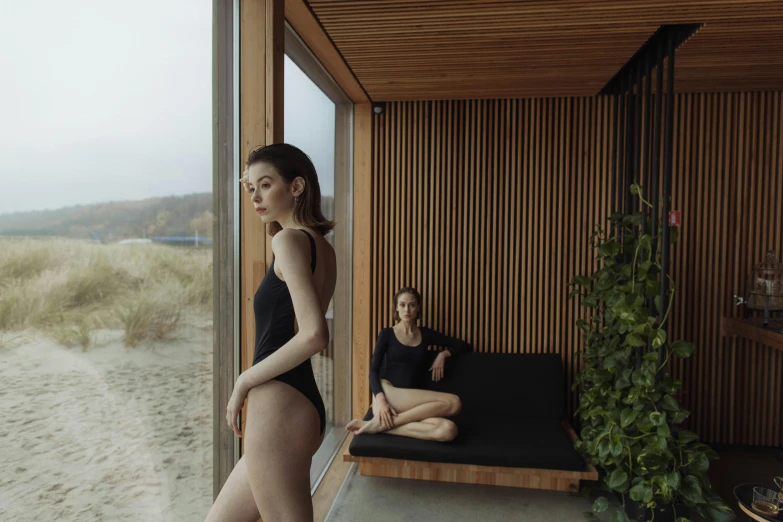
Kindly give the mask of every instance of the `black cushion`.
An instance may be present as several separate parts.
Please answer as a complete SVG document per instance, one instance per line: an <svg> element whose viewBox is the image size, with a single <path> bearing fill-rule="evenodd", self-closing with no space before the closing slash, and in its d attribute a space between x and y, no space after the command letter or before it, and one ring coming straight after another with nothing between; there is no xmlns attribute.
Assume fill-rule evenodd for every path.
<svg viewBox="0 0 783 522"><path fill-rule="evenodd" d="M446 361L446 378L436 383L428 378L427 389L459 395L462 403L462 412L452 419L457 425L459 434L452 442L427 441L387 434L362 435L354 437L350 447L350 454L357 456L403 459L431 462L582 471L586 469L584 461L576 451L561 423L564 415L565 389L560 355L554 354L507 354L470 352ZM372 419L372 408L365 415L365 420ZM430 353L431 361L437 353Z"/></svg>
<svg viewBox="0 0 783 522"><path fill-rule="evenodd" d="M565 387L560 354L511 354L470 352L457 357L447 359L444 379L436 383L427 378L427 389L455 394L461 398L463 410L468 416L480 413L525 418L563 419L565 404Z"/></svg>
<svg viewBox="0 0 783 522"><path fill-rule="evenodd" d="M449 442L427 441L383 433L355 436L350 446L350 454L356 456L403 459L416 461L512 467L584 471L585 463L577 452L559 421L552 419L513 419L495 416L477 416L472 418L459 415L453 418L458 427L458 437ZM365 420L372 418L371 408L366 415Z"/></svg>

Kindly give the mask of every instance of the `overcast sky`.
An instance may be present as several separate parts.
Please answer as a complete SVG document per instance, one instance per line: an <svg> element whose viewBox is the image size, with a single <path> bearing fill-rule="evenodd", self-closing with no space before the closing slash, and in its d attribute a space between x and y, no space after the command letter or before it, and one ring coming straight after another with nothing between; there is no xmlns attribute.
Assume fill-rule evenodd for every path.
<svg viewBox="0 0 783 522"><path fill-rule="evenodd" d="M0 5L0 130L0 213L60 208L73 205L212 191L211 91L212 87L212 0L82 0L67 2L60 0L3 1ZM312 94L303 74L298 85L288 78L287 90L307 96L307 103L287 104L286 140L301 146L311 155L322 177L329 177L329 130L334 124L333 106L329 123L329 102ZM332 190L328 180L321 181L325 194Z"/></svg>

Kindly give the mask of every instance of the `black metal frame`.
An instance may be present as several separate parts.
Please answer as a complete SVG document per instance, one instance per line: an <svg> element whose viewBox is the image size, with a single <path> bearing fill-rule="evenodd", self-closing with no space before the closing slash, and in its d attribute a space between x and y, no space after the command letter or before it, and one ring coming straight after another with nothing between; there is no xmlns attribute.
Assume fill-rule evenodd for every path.
<svg viewBox="0 0 783 522"><path fill-rule="evenodd" d="M614 142L613 146L612 201L615 210L628 214L639 213L639 197L630 193L631 184L637 183L646 186L647 199L653 207L648 212L646 206L642 206L643 227L650 223L652 237L658 235L659 219L667 220L671 205L673 155L673 138L675 50L700 28L701 24L662 25L607 84L598 94L615 96ZM670 263L669 226L664 221L661 236L660 306L663 312L668 301L668 276ZM655 315L655 303L649 300L649 315ZM663 175L661 180L661 141L663 137ZM630 262L630 253L624 249L624 262ZM663 363L663 346L659 350L659 363ZM668 82L664 91L664 73ZM653 73L657 78L653 86ZM663 105L664 94L667 100ZM661 126L663 116L663 133Z"/></svg>

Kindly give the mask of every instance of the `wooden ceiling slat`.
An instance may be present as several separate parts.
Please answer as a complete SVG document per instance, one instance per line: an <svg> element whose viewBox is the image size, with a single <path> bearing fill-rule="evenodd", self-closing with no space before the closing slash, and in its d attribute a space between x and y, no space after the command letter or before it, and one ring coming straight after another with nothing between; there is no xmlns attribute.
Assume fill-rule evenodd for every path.
<svg viewBox="0 0 783 522"><path fill-rule="evenodd" d="M524 0L359 0L310 0L309 5L361 83L374 100L443 99L512 97L594 96L661 25L675 23L704 23L702 28L678 49L676 89L681 92L783 89L783 3L779 0L634 0Z"/></svg>

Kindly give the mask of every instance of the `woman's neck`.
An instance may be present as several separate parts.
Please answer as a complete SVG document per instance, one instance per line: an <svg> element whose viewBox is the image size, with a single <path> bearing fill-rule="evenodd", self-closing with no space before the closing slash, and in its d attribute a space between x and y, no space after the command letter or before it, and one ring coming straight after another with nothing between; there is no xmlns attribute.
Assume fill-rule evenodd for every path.
<svg viewBox="0 0 783 522"><path fill-rule="evenodd" d="M301 228L295 221L293 213L283 216L277 220L278 223L283 229L288 228Z"/></svg>
<svg viewBox="0 0 783 522"><path fill-rule="evenodd" d="M418 331L418 326L415 321L408 321L402 320L398 323L397 327L399 330L407 334L412 334Z"/></svg>

